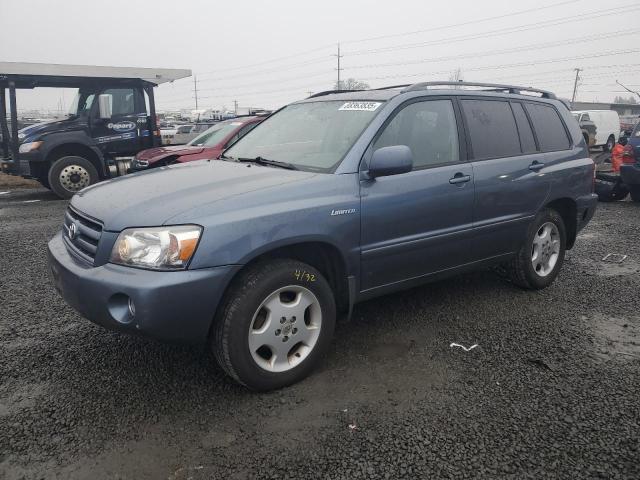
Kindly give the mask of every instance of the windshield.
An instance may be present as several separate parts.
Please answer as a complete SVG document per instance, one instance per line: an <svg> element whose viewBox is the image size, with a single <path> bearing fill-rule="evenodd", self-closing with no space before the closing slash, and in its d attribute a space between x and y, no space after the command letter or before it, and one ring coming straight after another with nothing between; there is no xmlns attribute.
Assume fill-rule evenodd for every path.
<svg viewBox="0 0 640 480"><path fill-rule="evenodd" d="M79 116L84 114L88 114L91 108L94 98L95 94L88 94L85 92L81 92L79 91L74 98L70 107L68 114L72 116Z"/></svg>
<svg viewBox="0 0 640 480"><path fill-rule="evenodd" d="M221 122L211 127L195 138L188 144L192 146L214 146L218 144L229 134L243 124L240 122Z"/></svg>
<svg viewBox="0 0 640 480"><path fill-rule="evenodd" d="M236 158L245 158L252 159L258 157L289 163L303 170L330 172L338 165L365 128L380 109L381 102L359 101L321 101L289 105L263 122L225 152L225 156Z"/></svg>

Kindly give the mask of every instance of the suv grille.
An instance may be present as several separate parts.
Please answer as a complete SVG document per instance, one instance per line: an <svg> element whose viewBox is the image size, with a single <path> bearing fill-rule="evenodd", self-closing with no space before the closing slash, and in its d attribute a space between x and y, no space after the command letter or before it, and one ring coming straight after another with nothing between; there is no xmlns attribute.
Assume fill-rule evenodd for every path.
<svg viewBox="0 0 640 480"><path fill-rule="evenodd" d="M66 211L63 228L63 237L67 246L79 256L93 265L99 241L102 233L102 225L98 222L88 217L69 207Z"/></svg>

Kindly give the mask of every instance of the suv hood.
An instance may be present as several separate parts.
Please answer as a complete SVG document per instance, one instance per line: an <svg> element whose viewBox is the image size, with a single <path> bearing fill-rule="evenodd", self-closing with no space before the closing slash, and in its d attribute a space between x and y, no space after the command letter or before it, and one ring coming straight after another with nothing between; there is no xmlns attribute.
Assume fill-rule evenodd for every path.
<svg viewBox="0 0 640 480"><path fill-rule="evenodd" d="M165 146L147 149L140 152L136 155L137 159L149 161L151 163L158 161L171 156L181 156L201 153L204 149L203 147L184 145L175 145L173 146Z"/></svg>
<svg viewBox="0 0 640 480"><path fill-rule="evenodd" d="M120 231L125 228L162 225L176 215L220 201L231 198L241 206L239 197L274 187L304 180L316 175L312 173L249 164L221 161L198 161L189 163L157 168L97 184L80 191L71 200L72 207L102 222L106 231ZM192 222L198 224L198 218L193 218Z"/></svg>

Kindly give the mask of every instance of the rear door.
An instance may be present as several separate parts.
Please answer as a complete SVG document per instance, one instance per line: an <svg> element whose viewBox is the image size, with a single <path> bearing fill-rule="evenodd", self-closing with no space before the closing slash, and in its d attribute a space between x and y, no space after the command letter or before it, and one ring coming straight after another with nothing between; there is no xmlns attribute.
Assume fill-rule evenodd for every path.
<svg viewBox="0 0 640 480"><path fill-rule="evenodd" d="M468 141L468 148L472 154L475 183L473 252L475 259L487 259L515 251L524 238L529 223L546 198L551 186L544 175L545 154L539 151L528 116L522 104L506 100L482 97L460 100Z"/></svg>
<svg viewBox="0 0 640 480"><path fill-rule="evenodd" d="M378 134L369 151L392 145L407 145L413 153L414 167L412 172L361 181L361 267L363 272L361 289L365 291L387 286L461 265L469 261L472 229L473 185L473 167L465 161L466 154L462 137L458 127L459 114L453 99L439 97L435 99L414 101L398 108Z"/></svg>

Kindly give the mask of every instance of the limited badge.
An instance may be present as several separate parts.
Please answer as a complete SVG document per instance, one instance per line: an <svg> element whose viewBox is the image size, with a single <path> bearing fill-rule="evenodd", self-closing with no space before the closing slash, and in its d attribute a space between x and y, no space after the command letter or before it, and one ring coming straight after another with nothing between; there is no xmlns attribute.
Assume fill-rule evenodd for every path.
<svg viewBox="0 0 640 480"><path fill-rule="evenodd" d="M339 109L341 111L374 111L382 104L380 102L353 101L355 102L347 102L342 105Z"/></svg>

